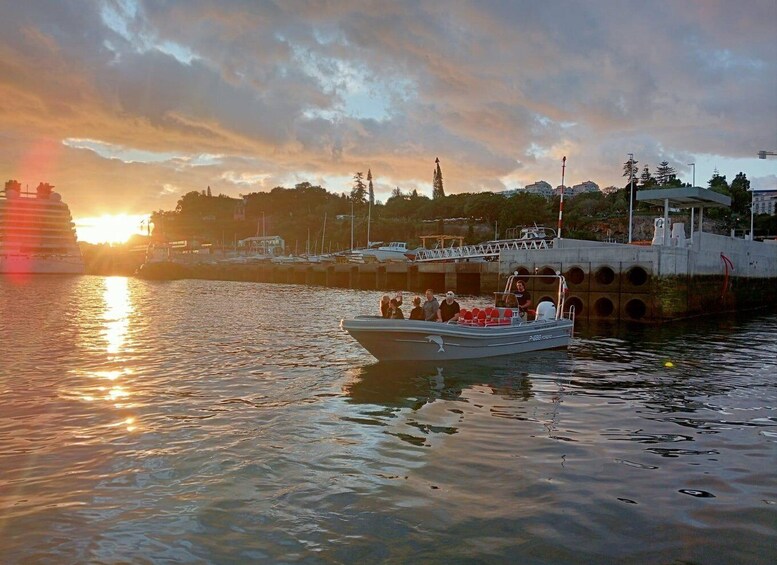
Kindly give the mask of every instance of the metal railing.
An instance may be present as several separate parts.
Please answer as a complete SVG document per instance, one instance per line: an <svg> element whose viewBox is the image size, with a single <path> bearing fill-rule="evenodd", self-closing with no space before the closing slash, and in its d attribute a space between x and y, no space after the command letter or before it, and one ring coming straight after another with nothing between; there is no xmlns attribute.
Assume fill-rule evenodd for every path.
<svg viewBox="0 0 777 565"><path fill-rule="evenodd" d="M538 239L532 240L520 240L487 242L482 244L464 246L433 249L422 249L417 252L415 258L415 262L424 262L492 257L497 257L501 251L508 250L533 250L550 249L552 242L551 240Z"/></svg>

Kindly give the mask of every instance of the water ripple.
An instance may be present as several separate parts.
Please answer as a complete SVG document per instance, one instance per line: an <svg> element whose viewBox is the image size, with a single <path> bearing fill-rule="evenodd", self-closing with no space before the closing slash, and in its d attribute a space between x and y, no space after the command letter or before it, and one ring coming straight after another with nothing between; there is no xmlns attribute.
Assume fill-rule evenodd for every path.
<svg viewBox="0 0 777 565"><path fill-rule="evenodd" d="M581 327L570 351L553 351L505 359L437 365L377 363L337 327L340 318L373 311L381 293L293 286L201 281L150 282L124 278L42 277L21 288L0 281L0 394L0 531L5 562L346 562L507 562L696 561L775 562L774 528L777 484L773 470L777 450L776 317L771 315L644 328Z"/></svg>

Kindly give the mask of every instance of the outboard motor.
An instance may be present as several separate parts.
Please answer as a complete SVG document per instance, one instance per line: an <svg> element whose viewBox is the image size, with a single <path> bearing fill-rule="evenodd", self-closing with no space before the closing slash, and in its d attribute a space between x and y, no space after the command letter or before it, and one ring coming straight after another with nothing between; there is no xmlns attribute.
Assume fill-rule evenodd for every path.
<svg viewBox="0 0 777 565"><path fill-rule="evenodd" d="M548 301L543 301L538 304L536 311L536 320L554 320L556 316L556 307L552 302Z"/></svg>

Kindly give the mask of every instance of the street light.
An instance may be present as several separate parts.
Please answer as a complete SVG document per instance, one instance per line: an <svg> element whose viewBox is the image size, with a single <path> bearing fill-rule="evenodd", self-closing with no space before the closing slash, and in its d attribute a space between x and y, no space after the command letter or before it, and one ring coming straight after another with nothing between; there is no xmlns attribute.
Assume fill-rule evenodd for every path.
<svg viewBox="0 0 777 565"><path fill-rule="evenodd" d="M354 249L354 201L352 196L351 198L351 226L350 249L352 253Z"/></svg>
<svg viewBox="0 0 777 565"><path fill-rule="evenodd" d="M634 156L633 153L628 153L629 157L630 177L629 206L629 215L628 238L628 244L632 243L632 228L633 206L633 160Z"/></svg>
<svg viewBox="0 0 777 565"><path fill-rule="evenodd" d="M750 222L750 241L754 241L754 191L751 187L750 193L751 191L751 208L750 213L751 211L750 217L751 215Z"/></svg>
<svg viewBox="0 0 777 565"><path fill-rule="evenodd" d="M694 224L695 218L694 216L695 208L691 206L691 215L690 228L691 242L693 242ZM692 183L692 187L696 187L695 180L695 167L696 166L695 162L687 165L693 167Z"/></svg>

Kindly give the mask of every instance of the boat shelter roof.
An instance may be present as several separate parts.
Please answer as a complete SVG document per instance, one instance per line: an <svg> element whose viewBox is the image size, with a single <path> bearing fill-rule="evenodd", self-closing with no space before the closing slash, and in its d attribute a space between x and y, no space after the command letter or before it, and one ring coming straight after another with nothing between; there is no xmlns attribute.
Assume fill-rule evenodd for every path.
<svg viewBox="0 0 777 565"><path fill-rule="evenodd" d="M668 198L670 208L726 208L731 206L731 197L711 190L700 187L686 187L684 188L643 190L636 192L636 200L640 202L646 202L651 204L663 206Z"/></svg>

